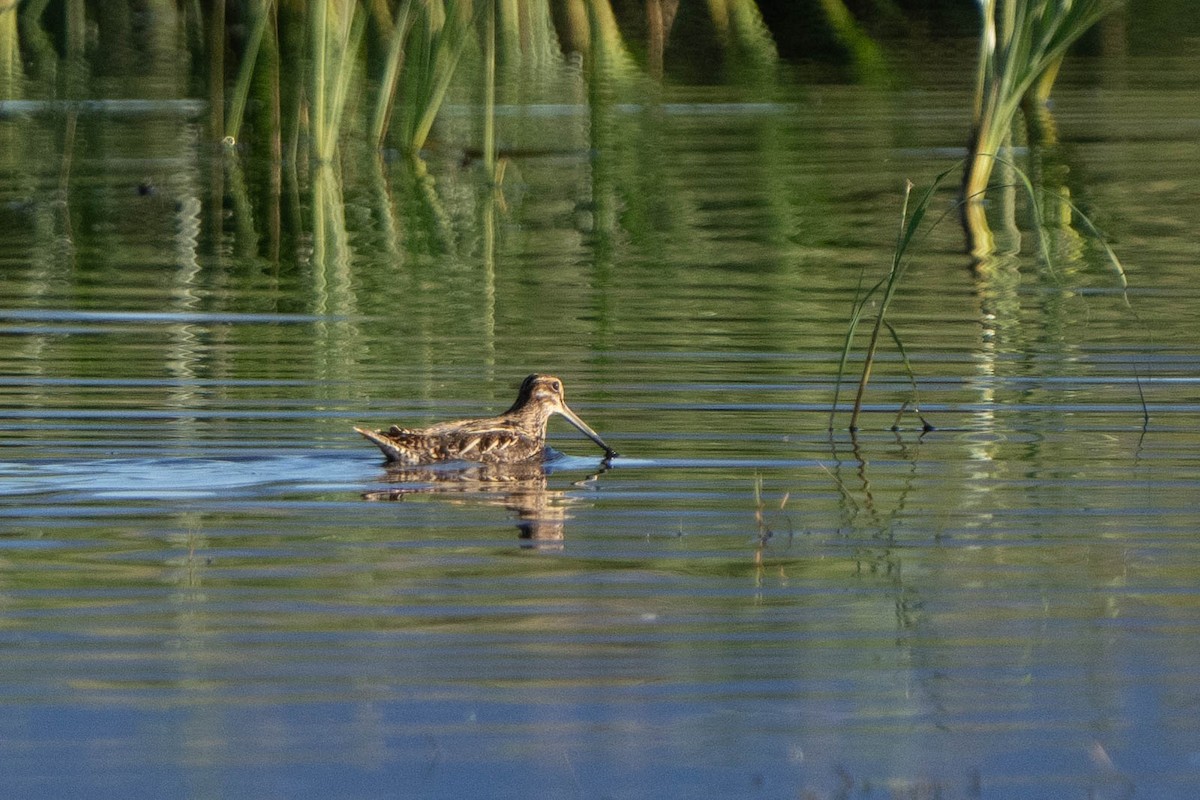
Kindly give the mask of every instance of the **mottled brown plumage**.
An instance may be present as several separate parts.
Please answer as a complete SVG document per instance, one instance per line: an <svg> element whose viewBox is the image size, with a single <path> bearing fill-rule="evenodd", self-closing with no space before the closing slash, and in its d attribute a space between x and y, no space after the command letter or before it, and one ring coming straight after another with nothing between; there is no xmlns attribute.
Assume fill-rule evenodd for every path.
<svg viewBox="0 0 1200 800"><path fill-rule="evenodd" d="M406 465L417 465L451 461L464 461L490 463L517 463L541 458L544 454L547 422L551 415L559 414L604 449L608 459L617 454L565 404L562 382L554 376L534 374L525 378L514 405L498 417L452 421L421 429L406 429L395 426L386 431L355 430L378 446L390 462Z"/></svg>

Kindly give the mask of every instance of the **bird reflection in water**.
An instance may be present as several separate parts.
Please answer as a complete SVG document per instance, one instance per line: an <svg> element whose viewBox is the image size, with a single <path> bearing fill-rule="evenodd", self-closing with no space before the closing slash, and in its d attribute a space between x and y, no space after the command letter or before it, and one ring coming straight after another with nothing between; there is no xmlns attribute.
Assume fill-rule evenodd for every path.
<svg viewBox="0 0 1200 800"><path fill-rule="evenodd" d="M552 460L517 463L467 463L420 467L387 466L386 481L402 486L363 493L365 499L375 501L400 501L412 495L434 495L442 501L457 504L480 504L505 508L515 514L519 538L540 549L562 549L569 507L582 501L569 490L549 488L547 478L552 469ZM587 478L572 483L572 487L586 487L608 469L606 464Z"/></svg>

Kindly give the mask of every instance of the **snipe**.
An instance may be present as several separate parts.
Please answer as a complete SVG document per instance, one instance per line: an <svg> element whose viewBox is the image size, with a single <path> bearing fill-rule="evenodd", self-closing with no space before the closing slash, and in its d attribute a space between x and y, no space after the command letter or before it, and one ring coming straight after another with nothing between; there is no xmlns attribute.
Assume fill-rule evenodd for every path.
<svg viewBox="0 0 1200 800"><path fill-rule="evenodd" d="M395 426L386 431L372 431L356 427L355 430L378 446L390 462L406 465L416 465L455 461L514 464L540 458L544 455L547 421L554 414L559 414L605 450L606 460L618 455L566 405L561 380L554 376L534 374L524 379L514 405L498 417L452 421L421 429L406 429Z"/></svg>

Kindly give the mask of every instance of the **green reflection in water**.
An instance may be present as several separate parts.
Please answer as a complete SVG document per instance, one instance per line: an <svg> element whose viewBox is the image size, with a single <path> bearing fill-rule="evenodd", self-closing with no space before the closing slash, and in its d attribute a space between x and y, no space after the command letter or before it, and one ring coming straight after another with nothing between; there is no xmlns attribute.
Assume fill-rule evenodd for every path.
<svg viewBox="0 0 1200 800"><path fill-rule="evenodd" d="M282 782L320 762L341 775L366 762L393 783L417 770L436 791L460 773L495 780L514 754L566 753L592 773L701 793L722 780L828 790L837 764L854 777L955 787L976 767L990 786L1109 787L1087 754L1097 742L1147 793L1184 786L1195 732L1196 511L1195 254L1187 208L1197 156L1174 89L1124 89L1137 58L1096 79L1067 69L1059 89L1066 183L1090 210L1122 208L1105 226L1138 254L1133 299L1152 334L1134 326L1101 256L1064 233L1057 271L1008 254L988 273L969 271L955 231L933 233L891 308L914 357L934 435L882 433L908 389L897 361L883 360L863 436L831 439L825 428L836 355L859 275L888 264L903 179L937 174L965 119L951 51L911 68L920 92L765 80L705 88L596 83L572 67L498 73L497 144L504 175L497 192L471 152L481 120L469 94L451 94L422 163L378 152L349 135L329 166L207 148L206 117L187 104L80 106L73 137L60 110L0 119L22 144L1 151L0 414L6 740L92 776L192 774L218 785L246 763ZM394 483L349 430L353 424L433 421L502 409L522 375L550 366L570 376L573 405L630 459L592 481L589 462L511 487L454 485L412 475ZM1151 357L1152 428L1142 432L1131 375ZM581 454L565 426L550 433L556 448ZM762 526L755 519L754 478L761 479ZM5 769L43 774L19 757Z"/></svg>

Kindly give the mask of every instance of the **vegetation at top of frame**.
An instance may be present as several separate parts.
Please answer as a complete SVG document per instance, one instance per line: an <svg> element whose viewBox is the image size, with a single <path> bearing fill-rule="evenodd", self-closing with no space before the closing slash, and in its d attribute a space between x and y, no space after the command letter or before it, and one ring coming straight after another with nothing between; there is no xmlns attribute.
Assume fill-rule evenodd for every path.
<svg viewBox="0 0 1200 800"><path fill-rule="evenodd" d="M508 78L507 102L528 102L525 88L536 71L565 74L566 53L579 52L588 75L603 71L696 79L728 77L728 65L749 66L749 74L769 75L779 54L837 63L862 80L876 79L888 70L879 41L885 31L959 34L965 29L965 8L974 13L979 46L974 122L962 185L963 221L972 254L983 257L995 250L983 203L995 161L1011 142L1014 116L1023 109L1031 140L1054 130L1045 103L1067 49L1104 15L1120 5L1119 0L988 0L924 3L889 0L709 0L703 3L672 0L235 0L209 5L181 3L158 6L111 0L104 3L61 0L26 0L20 7L22 60L14 59L13 7L9 1L0 33L0 56L8 52L6 87L16 85L11 74L46 57L46 41L65 54L91 54L99 61L122 48L101 49L99 45L137 39L159 19L183 17L198 73L207 77L213 137L246 144L293 163L308 157L318 164L334 161L341 138L351 132L373 145L415 155L429 144L443 106L453 96L482 107L482 142L473 145L490 165L495 146L492 113L498 83ZM59 69L32 69L32 74L59 75ZM456 79L464 64L470 67L469 80ZM1179 7L1173 0L1157 0L1158 7ZM109 67L100 62L90 69L100 75Z"/></svg>
<svg viewBox="0 0 1200 800"><path fill-rule="evenodd" d="M962 218L970 253L981 258L995 253L995 245L983 204L994 166L1012 142L1014 117L1023 110L1028 140L1034 146L1053 144L1053 121L1047 106L1051 89L1069 48L1098 21L1119 7L1122 0L1076 0L1068 4L1057 0L979 0L981 20L972 131L962 185Z"/></svg>

